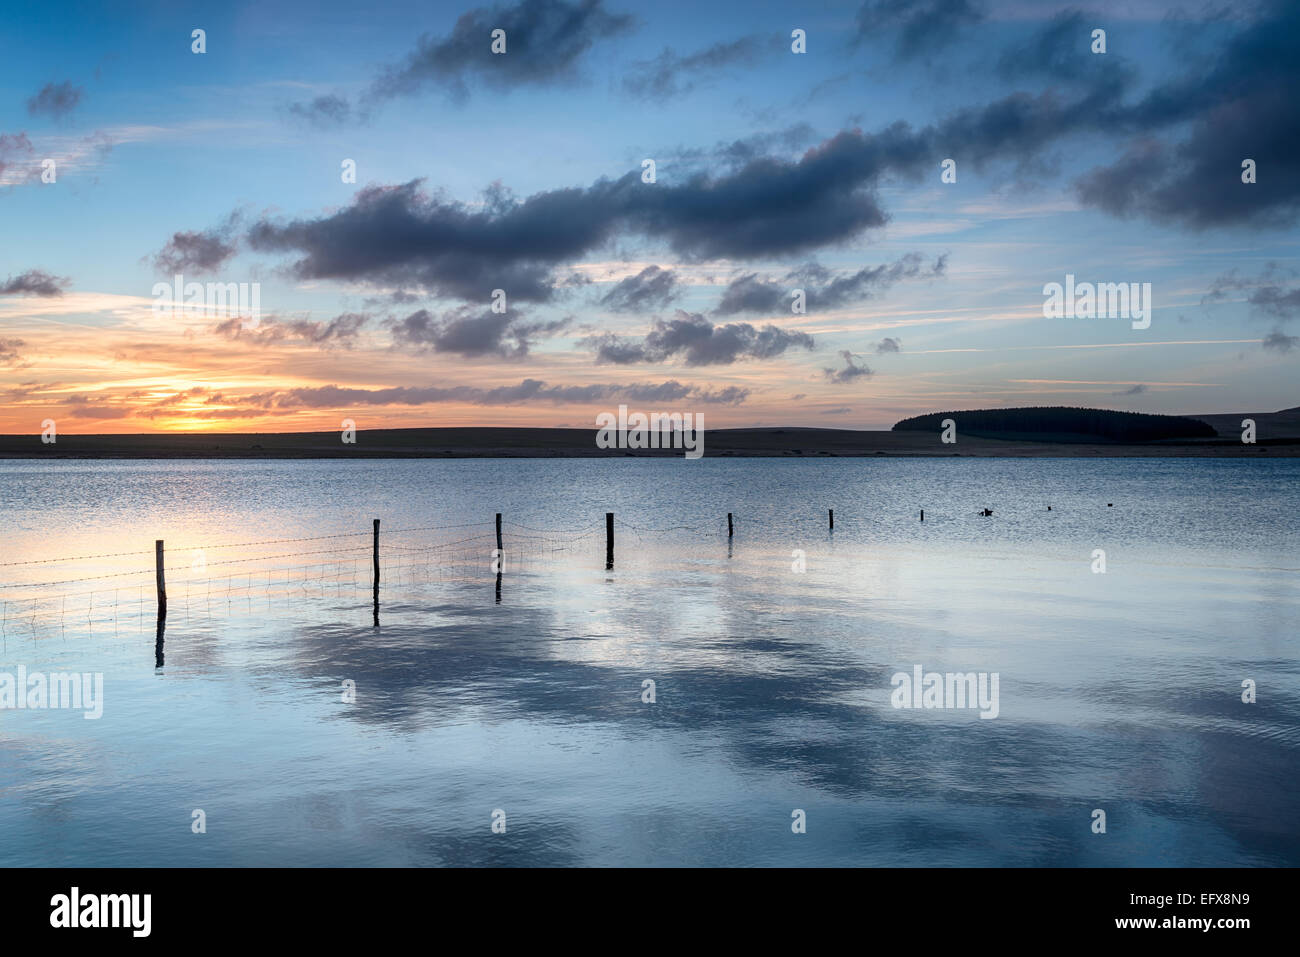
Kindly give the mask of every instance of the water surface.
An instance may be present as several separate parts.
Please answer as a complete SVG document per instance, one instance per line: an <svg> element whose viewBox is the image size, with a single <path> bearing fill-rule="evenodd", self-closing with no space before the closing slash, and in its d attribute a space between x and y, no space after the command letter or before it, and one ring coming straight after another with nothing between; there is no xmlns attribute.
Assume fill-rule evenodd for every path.
<svg viewBox="0 0 1300 957"><path fill-rule="evenodd" d="M0 710L0 865L445 865L470 864L1190 866L1300 864L1298 672L1300 461L909 459L706 459L209 462L0 461L0 670L103 672L106 703L99 721L68 710ZM892 708L890 676L919 664L929 671L999 673L999 713ZM170 603L163 645L157 648L152 542L166 539ZM378 628L370 600L370 527L381 518L383 577ZM491 567L494 512L504 513L505 566L499 589ZM616 566L605 569L604 512L616 513ZM1091 833L1093 809L1106 810L1107 833ZM1258 683L1257 703L1241 702L1243 679ZM193 810L206 812L207 833L191 833ZM793 810L806 812L807 833L791 832ZM70 563L14 564L67 556L97 556ZM505 834L491 831L496 809L506 812ZM655 703L642 702L645 680L655 681Z"/></svg>

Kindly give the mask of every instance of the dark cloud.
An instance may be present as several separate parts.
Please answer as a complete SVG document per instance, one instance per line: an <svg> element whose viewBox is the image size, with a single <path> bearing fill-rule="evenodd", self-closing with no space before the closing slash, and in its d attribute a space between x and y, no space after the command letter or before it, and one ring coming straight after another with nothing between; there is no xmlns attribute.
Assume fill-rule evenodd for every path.
<svg viewBox="0 0 1300 957"><path fill-rule="evenodd" d="M1283 321L1288 321L1300 315L1300 287L1290 288L1269 284L1256 289L1248 299L1249 303L1263 313Z"/></svg>
<svg viewBox="0 0 1300 957"><path fill-rule="evenodd" d="M1098 71L1113 71L1122 67L1118 54L1110 50L1104 55L1092 54L1092 30L1100 26L1095 17L1076 10L1063 10L1020 43L1014 44L1004 51L997 65L997 73L1004 79L1010 80L1042 78L1051 81L1073 81L1095 76Z"/></svg>
<svg viewBox="0 0 1300 957"><path fill-rule="evenodd" d="M65 116L73 111L81 101L84 91L82 87L76 86L69 81L58 83L48 83L36 94L27 100L27 112L33 116L44 114L57 118Z"/></svg>
<svg viewBox="0 0 1300 957"><path fill-rule="evenodd" d="M745 359L767 359L776 357L793 348L813 349L814 337L802 332L785 330L770 324L758 328L748 323L733 323L715 325L702 315L678 310L671 320L656 319L647 335L639 341L625 339L609 334L588 339L585 343L594 349L598 362L621 364L668 361L679 357L689 366L729 364Z"/></svg>
<svg viewBox="0 0 1300 957"><path fill-rule="evenodd" d="M842 350L838 353L846 365L840 369L828 367L823 370L825 375L829 380L838 384L849 384L860 378L873 376L874 372L867 366L856 363L854 355L848 350Z"/></svg>
<svg viewBox="0 0 1300 957"><path fill-rule="evenodd" d="M1272 227L1292 224L1300 210L1300 123L1295 122L1295 103L1300 100L1300 74L1294 53L1300 43L1300 4L1279 0L1225 41L1214 63L1157 87L1132 106L1105 110L1099 116L1108 126L1151 134L1149 138L1134 143L1116 163L1092 170L1075 183L1080 200L1119 217L1136 216L1197 229L1218 226L1250 224ZM1154 130L1188 122L1189 134L1180 141L1155 137ZM1257 163L1257 183L1245 184L1240 179L1245 158Z"/></svg>
<svg viewBox="0 0 1300 957"><path fill-rule="evenodd" d="M19 353L16 351L25 344L23 340L15 339L0 338L0 364L10 365L16 363L19 358Z"/></svg>
<svg viewBox="0 0 1300 957"><path fill-rule="evenodd" d="M782 37L750 35L732 41L720 42L690 54L681 55L667 47L653 60L632 63L633 73L625 77L623 83L624 89L637 96L659 100L666 100L691 90L701 77L737 64L752 65L764 55L772 55L784 46Z"/></svg>
<svg viewBox="0 0 1300 957"><path fill-rule="evenodd" d="M525 379L516 385L494 387L458 386L398 387L371 389L331 386L282 390L237 397L215 394L208 400L213 404L239 405L267 411L304 408L333 408L367 405L420 405L451 402L462 402L480 405L509 405L525 403L571 404L619 399L650 403L689 401L714 404L740 404L749 396L749 390L732 386L716 389L686 385L673 379L662 382L604 383L581 385L550 385L541 380Z"/></svg>
<svg viewBox="0 0 1300 957"><path fill-rule="evenodd" d="M293 103L288 108L290 113L318 127L327 127L344 124L350 121L353 116L352 108L347 99L337 94L320 95L305 103Z"/></svg>
<svg viewBox="0 0 1300 957"><path fill-rule="evenodd" d="M529 353L530 346L536 338L554 335L568 326L568 319L545 322L528 322L516 310L497 314L486 308L465 306L451 311L440 317L435 317L427 310L422 309L389 324L396 345L472 357L495 356L511 359L522 358Z"/></svg>
<svg viewBox="0 0 1300 957"><path fill-rule="evenodd" d="M519 200L495 186L484 204L470 205L425 192L421 181L361 190L349 206L318 218L257 222L248 233L249 244L262 252L295 254L292 270L301 278L331 278L409 288L483 302L494 288L505 288L515 300L545 302L555 293L554 269L621 239L658 240L684 260L719 259L748 260L794 256L848 243L889 221L878 188L889 178L918 182L958 145L965 169L1006 161L1027 169L1041 152L1071 138L1105 141L1122 158L1086 174L1075 184L1082 202L1118 216L1142 216L1197 228L1238 223L1272 225L1293 222L1300 205L1300 125L1294 122L1294 103L1300 101L1293 51L1300 40L1300 5L1282 3L1227 38L1213 67L1171 81L1126 104L1132 73L1122 69L1102 70L1067 91L1015 92L991 102L960 109L935 124L917 129L900 121L869 134L856 129L841 132L796 158L756 154L733 168L701 169L673 183L642 184L638 169L591 185L547 190ZM1259 162L1259 183L1239 183L1240 160L1247 156ZM900 5L867 4L868 14L906 19ZM1167 131L1176 126L1190 131L1180 144ZM951 8L937 5L960 21L966 4ZM598 5L580 7L594 18ZM556 4L524 4L529 11Z"/></svg>
<svg viewBox="0 0 1300 957"><path fill-rule="evenodd" d="M369 187L358 192L351 205L319 219L257 222L247 233L249 246L262 252L300 252L292 268L298 278L332 278L419 287L457 298L486 300L493 288L505 288L514 300L547 301L553 293L552 267L592 252L615 237L631 234L664 241L683 258L753 258L797 253L844 242L888 220L875 195L874 182L883 169L915 159L928 149L928 138L895 128L882 139L854 131L840 134L795 161L761 158L721 177L701 173L676 186L641 183L638 170L613 181L602 178L588 188L565 188L539 193L519 202L499 187L489 190L486 203L472 206L424 192L421 179L390 187Z"/></svg>
<svg viewBox="0 0 1300 957"><path fill-rule="evenodd" d="M41 297L60 297L70 281L65 278L57 277L38 269L32 269L11 278L0 284L0 295L31 295Z"/></svg>
<svg viewBox="0 0 1300 957"><path fill-rule="evenodd" d="M850 407L843 406L826 409L822 411L821 414L826 415L837 415L851 413L853 409Z"/></svg>
<svg viewBox="0 0 1300 957"><path fill-rule="evenodd" d="M1245 277L1235 268L1217 277L1201 300L1202 304L1225 301L1230 291L1249 291L1245 301L1257 312L1285 323L1300 316L1300 285L1294 286L1288 284L1297 280L1296 270L1283 268L1279 263L1269 261L1257 277Z"/></svg>
<svg viewBox="0 0 1300 957"><path fill-rule="evenodd" d="M202 272L210 272L216 270L236 254L238 246L233 234L241 218L238 213L232 213L221 226L205 231L177 231L153 260L154 269L169 274L182 273L187 270Z"/></svg>
<svg viewBox="0 0 1300 957"><path fill-rule="evenodd" d="M876 345L875 350L877 354L897 353L901 352L901 340L891 337L885 337Z"/></svg>
<svg viewBox="0 0 1300 957"><path fill-rule="evenodd" d="M261 320L255 327L247 325L244 319L236 317L217 324L213 329L215 333L229 339L247 341L259 345L266 345L296 340L323 346L337 345L350 349L363 327L371 320L369 315L358 313L344 313L327 321L297 320L287 320L271 317Z"/></svg>
<svg viewBox="0 0 1300 957"><path fill-rule="evenodd" d="M635 21L631 15L609 13L600 0L523 0L515 5L473 9L461 16L450 34L442 37L421 36L415 48L401 64L386 69L373 83L369 96L377 101L416 94L427 87L444 89L457 99L468 97L470 80L477 80L492 88L505 89L527 85L547 85L574 80L580 59L598 42L630 31ZM506 33L506 54L491 53L491 33L498 28Z"/></svg>
<svg viewBox="0 0 1300 957"><path fill-rule="evenodd" d="M883 31L896 36L896 53L901 60L933 52L951 42L967 27L983 19L983 12L968 0L866 0L859 9L856 18L857 30L856 41L862 42L872 39Z"/></svg>
<svg viewBox="0 0 1300 957"><path fill-rule="evenodd" d="M865 268L846 276L833 276L824 268L812 262L789 273L782 282L763 280L754 273L742 275L730 283L714 313L720 315L732 315L743 312L766 314L789 311L792 303L792 291L797 288L804 290L807 309L829 309L852 302L873 297L901 280L908 279L941 277L946 271L947 254L940 256L927 268L921 255L914 252L905 255L894 263Z"/></svg>
<svg viewBox="0 0 1300 957"><path fill-rule="evenodd" d="M657 156L665 158L676 167L689 169L693 172L707 172L721 168L735 169L756 159L774 154L792 154L804 150L822 139L808 123L800 122L784 129L759 132L743 138L718 142L715 146L708 148L690 147L666 152L660 151Z"/></svg>
<svg viewBox="0 0 1300 957"><path fill-rule="evenodd" d="M1149 391L1148 386L1144 384L1136 384L1125 390L1113 392L1112 395L1117 396L1134 396L1143 394Z"/></svg>
<svg viewBox="0 0 1300 957"><path fill-rule="evenodd" d="M552 266L582 257L615 238L631 235L660 240L685 259L748 259L797 254L844 243L889 221L875 190L882 176L891 172L917 179L955 139L966 143L966 157L976 165L1007 156L1019 160L1092 115L1114 94L1091 92L1067 102L1047 94L1037 97L1017 94L985 107L958 112L941 126L915 130L901 122L873 135L856 130L842 132L793 160L761 156L718 176L702 171L677 184L642 184L638 169L613 180L537 193L520 202L499 186L488 191L485 203L473 206L424 192L422 180L358 191L351 205L321 218L278 222L263 218L247 232L248 244L262 252L299 252L293 270L299 278L332 278L421 287L442 295L485 300L493 288L505 288L515 300L546 301L553 292Z"/></svg>
<svg viewBox="0 0 1300 957"><path fill-rule="evenodd" d="M1262 340L1262 348L1269 351L1274 351L1284 354L1290 352L1300 344L1300 337L1285 334L1279 329L1274 329Z"/></svg>
<svg viewBox="0 0 1300 957"><path fill-rule="evenodd" d="M297 251L304 255L292 267L298 278L358 280L429 290L437 294L487 302L494 288L504 288L511 300L540 302L552 298L550 266L577 256L603 241L610 228L581 190L560 190L536 196L524 203L513 203L503 191L489 191L487 203L475 207L425 194L419 180L393 187L369 187L358 191L351 205L321 219L275 223L265 219L253 225L247 234L250 247L263 252Z"/></svg>
<svg viewBox="0 0 1300 957"><path fill-rule="evenodd" d="M676 277L672 270L665 270L656 265L650 265L636 275L624 278L599 300L602 306L615 312L637 312L666 306L674 298Z"/></svg>

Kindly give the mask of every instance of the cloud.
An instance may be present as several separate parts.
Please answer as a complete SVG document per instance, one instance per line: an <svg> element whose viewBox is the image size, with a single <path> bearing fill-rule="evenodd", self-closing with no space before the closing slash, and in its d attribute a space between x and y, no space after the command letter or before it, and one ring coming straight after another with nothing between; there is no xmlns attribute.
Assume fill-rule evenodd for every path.
<svg viewBox="0 0 1300 957"><path fill-rule="evenodd" d="M838 415L851 413L853 408L845 406L823 409L821 413L823 415Z"/></svg>
<svg viewBox="0 0 1300 957"><path fill-rule="evenodd" d="M130 406L116 405L104 396L80 395L68 395L65 400L67 407L63 415L72 418L99 419L103 420L124 418L132 414L133 410Z"/></svg>
<svg viewBox="0 0 1300 957"><path fill-rule="evenodd" d="M69 285L70 280L54 276L39 269L32 269L11 278L0 284L0 295L31 295L41 297L61 297L64 289Z"/></svg>
<svg viewBox="0 0 1300 957"><path fill-rule="evenodd" d="M518 311L497 314L486 308L464 306L436 318L427 310L422 309L389 324L395 344L468 357L496 356L509 359L522 358L528 354L532 343L536 338L554 335L568 326L568 319L545 322L526 322Z"/></svg>
<svg viewBox="0 0 1300 957"><path fill-rule="evenodd" d="M226 320L213 327L213 332L228 339L251 342L257 345L267 345L293 340L299 340L322 346L336 345L351 348L361 330L371 320L369 315L358 313L345 313L326 321L296 320L284 320L271 317L261 320L256 327L247 326L245 320L237 317Z"/></svg>
<svg viewBox="0 0 1300 957"><path fill-rule="evenodd" d="M685 260L730 258L744 260L796 254L843 244L889 221L875 190L882 176L891 173L916 178L955 140L963 142L973 165L1008 156L1018 160L1075 127L1113 99L1115 91L1091 91L1073 100L1017 94L981 108L960 111L938 126L915 130L900 122L876 134L845 130L793 160L762 155L717 176L702 170L678 184L642 184L638 169L613 180L601 178L588 187L557 188L517 200L499 184L486 191L483 203L470 205L424 191L423 180L359 190L351 205L316 219L260 220L247 231L248 244L260 252L301 254L291 268L300 279L329 278L422 288L468 300L485 300L493 288L506 288L515 299L545 302L553 292L552 266L577 260L614 239L636 236L661 241Z"/></svg>
<svg viewBox="0 0 1300 957"><path fill-rule="evenodd" d="M636 275L624 278L599 300L601 306L616 312L636 312L665 306L674 298L676 277L672 270L665 270L656 265L650 265Z"/></svg>
<svg viewBox="0 0 1300 957"><path fill-rule="evenodd" d="M29 164L34 153L34 148L27 134L25 132L14 134L0 134L0 177L4 177L6 170L18 163Z"/></svg>
<svg viewBox="0 0 1300 957"><path fill-rule="evenodd" d="M901 340L893 337L885 337L876 345L875 350L877 354L898 353L901 351Z"/></svg>
<svg viewBox="0 0 1300 957"><path fill-rule="evenodd" d="M824 368L823 372L827 379L838 384L849 384L863 377L870 377L875 373L868 366L856 364L854 355L848 350L842 350L838 353L845 363L844 368L838 370L830 367Z"/></svg>
<svg viewBox="0 0 1300 957"><path fill-rule="evenodd" d="M937 50L955 39L963 29L983 19L983 12L968 0L866 0L859 9L856 18L857 29L856 42L862 42L883 32L896 33L896 52L899 59L908 59Z"/></svg>
<svg viewBox="0 0 1300 957"><path fill-rule="evenodd" d="M235 397L215 393L208 401L212 404L252 407L266 411L319 408L342 408L365 405L419 405L454 402L482 405L509 405L525 403L572 404L619 399L648 403L665 403L681 401L734 405L743 403L750 393L748 389L731 386L719 389L686 385L676 380L659 382L601 383L581 385L551 385L542 380L525 379L516 385L492 387L458 386L396 387L372 389L343 387L335 385L280 390Z"/></svg>
<svg viewBox="0 0 1300 957"><path fill-rule="evenodd" d="M585 344L593 348L598 362L620 364L667 361L679 357L689 366L729 364L745 359L767 359L776 357L793 348L813 349L814 337L802 332L784 330L771 324L758 328L748 323L733 323L715 325L702 315L678 310L671 320L656 319L647 335L639 342L607 334L586 339Z"/></svg>
<svg viewBox="0 0 1300 957"><path fill-rule="evenodd" d="M58 119L72 112L81 101L84 91L82 87L74 86L69 80L59 83L48 83L36 94L27 100L27 110L30 116L45 114Z"/></svg>
<svg viewBox="0 0 1300 957"><path fill-rule="evenodd" d="M601 0L523 0L515 5L473 9L461 16L450 34L443 37L421 36L415 48L401 64L385 69L372 85L368 94L374 101L413 95L428 87L444 89L459 101L468 97L471 78L498 90L530 85L543 86L574 80L580 60L597 42L629 32L635 21L631 15L608 13ZM495 29L505 30L506 53L491 53L491 34Z"/></svg>
<svg viewBox="0 0 1300 957"><path fill-rule="evenodd" d="M1300 42L1300 5L1285 0L1264 6L1264 12L1223 43L1215 62L1161 85L1130 107L1105 110L1098 118L1121 129L1139 130L1151 136L1133 144L1118 161L1086 173L1075 185L1079 200L1120 217L1140 216L1193 229L1249 224L1273 227L1290 225L1300 211L1300 126L1294 119L1295 102L1300 101L1300 70L1296 69L1294 50ZM1191 132L1182 141L1154 137L1157 129L1187 123ZM1251 158L1257 165L1257 183L1241 183L1242 161Z"/></svg>
<svg viewBox="0 0 1300 957"><path fill-rule="evenodd" d="M700 173L677 185L641 183L638 169L615 180L599 179L589 187L563 188L537 193L520 202L498 185L487 190L483 203L470 205L425 192L422 180L359 190L351 205L318 219L260 220L247 231L251 248L266 253L293 252L301 255L291 268L299 279L327 278L420 288L468 300L486 300L493 288L505 288L515 300L548 301L553 291L552 267L578 259L616 238L635 236L661 240L684 259L755 258L793 254L845 242L888 221L873 188L882 170L911 163L930 149L929 138L893 127L879 138L855 131L840 134L793 161L761 157L721 176Z"/></svg>
<svg viewBox="0 0 1300 957"><path fill-rule="evenodd" d="M903 279L940 277L946 272L947 254L938 257L930 268L925 268L921 254L913 252L905 255L894 263L865 268L846 276L833 276L826 270L813 262L787 274L782 283L760 279L756 273L743 274L729 284L714 312L719 315L731 315L743 312L762 314L787 311L791 306L793 289L804 289L807 309L829 309L865 298L871 298Z"/></svg>
<svg viewBox="0 0 1300 957"><path fill-rule="evenodd" d="M756 133L746 137L719 142L711 148L699 148L679 149L667 152L660 151L658 155L665 156L677 166L705 172L719 168L735 169L757 159L774 153L789 154L800 152L819 141L816 131L807 123L802 121L784 129Z"/></svg>
<svg viewBox="0 0 1300 957"><path fill-rule="evenodd" d="M701 77L736 64L748 65L757 62L761 56L773 54L784 45L781 37L750 35L732 41L720 42L690 54L680 55L670 48L666 48L653 60L632 63L633 73L623 79L623 88L634 95L649 99L666 100L692 90Z"/></svg>
<svg viewBox="0 0 1300 957"><path fill-rule="evenodd" d="M714 178L702 173L681 185L643 184L637 171L613 181L602 178L588 188L551 189L518 202L499 186L487 191L485 203L472 206L425 193L422 179L391 187L369 187L358 192L352 205L322 218L281 222L261 220L248 231L249 246L262 252L301 252L292 270L300 278L332 278L421 287L460 298L486 300L493 288L505 288L514 299L540 302L551 298L553 265L574 261L620 235L637 235L663 240L684 258L750 258L798 252L848 240L867 228L883 225L887 218L866 182L874 175L878 147L857 132L838 136L794 162L761 158L730 174Z"/></svg>
<svg viewBox="0 0 1300 957"><path fill-rule="evenodd" d="M1149 391L1148 385L1143 384L1136 384L1125 390L1113 392L1112 395L1117 396L1134 396L1143 394Z"/></svg>
<svg viewBox="0 0 1300 957"><path fill-rule="evenodd" d="M1285 334L1279 329L1274 329L1263 339L1262 344L1263 349L1284 354L1288 353L1300 345L1300 337Z"/></svg>
<svg viewBox="0 0 1300 957"><path fill-rule="evenodd" d="M1279 3L1226 41L1212 67L1170 81L1128 104L1131 70L1100 70L1078 89L1018 92L955 112L924 128L897 121L873 133L845 129L795 158L757 154L735 167L696 170L677 182L641 183L639 169L613 179L537 192L520 201L498 185L489 189L483 203L468 204L425 191L422 180L358 191L351 205L316 218L259 221L246 233L250 246L263 253L296 255L292 268L298 278L328 278L421 289L470 301L485 301L493 288L506 288L516 300L544 302L554 293L554 267L574 262L615 241L635 238L661 242L684 260L749 260L794 256L849 243L890 220L878 190L887 178L919 182L959 142L966 162L974 169L1004 161L1028 168L1039 153L1067 138L1090 137L1123 154L1117 162L1091 170L1074 183L1082 202L1117 216L1143 216L1195 228L1242 223L1275 225L1292 221L1300 206L1300 126L1293 122L1293 104L1300 101L1293 51L1300 38L1300 5ZM586 25L607 16L597 2L574 6L554 0L539 0L510 9L533 18L543 10L578 11L572 43L586 44ZM546 57L499 56L498 69L531 71L544 61L564 62L567 41ZM1259 162L1260 182L1248 186L1233 179L1245 152ZM427 63L431 76L468 69L454 57ZM868 14L904 17L901 5L867 4ZM396 90L424 75L413 66L397 74ZM1168 145L1173 126L1191 129L1185 142ZM966 6L925 5L924 10L956 11L958 23ZM487 22L479 10L463 22L476 31ZM479 36L480 56L492 56Z"/></svg>
<svg viewBox="0 0 1300 957"><path fill-rule="evenodd" d="M19 358L19 353L16 351L25 344L23 340L12 338L0 338L0 364L9 365L16 364Z"/></svg>
<svg viewBox="0 0 1300 957"><path fill-rule="evenodd" d="M1269 284L1256 289L1249 297L1249 303L1264 313L1285 322L1300 316L1300 287L1288 289L1278 285Z"/></svg>
<svg viewBox="0 0 1300 957"><path fill-rule="evenodd" d="M107 157L115 145L115 138L124 135L116 129L112 133L97 131L77 138L52 135L33 143L26 133L0 134L0 188L40 183L47 168L44 164L49 161L60 180L70 171L86 173Z"/></svg>
<svg viewBox="0 0 1300 957"><path fill-rule="evenodd" d="M1094 17L1086 17L1080 10L1062 10L1034 32L1022 43L1015 44L1004 51L996 67L997 74L1006 80L1031 79L1046 79L1052 81L1073 81L1096 75L1097 70L1113 71L1120 68L1118 55L1112 51L1103 56L1091 54L1092 30L1097 24Z"/></svg>
<svg viewBox="0 0 1300 957"><path fill-rule="evenodd" d="M187 270L205 273L216 270L236 254L238 246L232 235L241 218L238 213L232 213L222 225L206 231L177 231L153 259L154 269L167 274L182 273Z"/></svg>
<svg viewBox="0 0 1300 957"><path fill-rule="evenodd" d="M320 95L305 103L293 103L288 108L290 113L318 127L328 127L344 124L352 119L352 108L347 99L337 94Z"/></svg>
<svg viewBox="0 0 1300 957"><path fill-rule="evenodd" d="M1242 277L1235 268L1217 277L1201 300L1201 305L1227 300L1229 291L1250 290L1245 300L1255 311L1284 323L1300 316L1300 286L1288 286L1296 277L1296 271L1285 269L1276 262L1268 262L1257 278Z"/></svg>

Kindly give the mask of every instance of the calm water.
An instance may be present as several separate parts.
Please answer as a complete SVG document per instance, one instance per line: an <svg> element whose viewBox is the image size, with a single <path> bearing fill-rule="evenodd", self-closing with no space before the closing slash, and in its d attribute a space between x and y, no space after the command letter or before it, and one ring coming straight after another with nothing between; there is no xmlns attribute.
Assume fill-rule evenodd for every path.
<svg viewBox="0 0 1300 957"><path fill-rule="evenodd" d="M103 672L103 718L88 721L76 710L0 710L0 865L1300 865L1300 672L1295 655L1300 606L1300 461L1080 460L704 460L0 463L0 670ZM998 673L999 711L991 721L974 709L894 709L891 675L924 671ZM153 540L167 539L170 606L159 667L152 590ZM384 521L381 624L372 620L369 534L373 517ZM505 513L506 564L499 593L491 568L494 512ZM604 512L618 516L615 569L604 569ZM1257 703L1241 702L1243 679L1257 682ZM1106 834L1091 833L1093 809L1106 811ZM191 833L193 810L205 811L206 834ZM806 812L806 834L791 832L793 810ZM73 563L12 563L107 553ZM491 830L495 810L505 811L506 833Z"/></svg>

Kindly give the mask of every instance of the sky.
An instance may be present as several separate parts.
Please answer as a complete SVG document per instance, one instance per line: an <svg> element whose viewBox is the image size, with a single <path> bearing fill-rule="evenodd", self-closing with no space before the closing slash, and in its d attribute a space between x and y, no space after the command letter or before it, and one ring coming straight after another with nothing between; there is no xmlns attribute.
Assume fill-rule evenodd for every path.
<svg viewBox="0 0 1300 957"><path fill-rule="evenodd" d="M78 432L293 431L471 425L592 427L601 411L697 412L709 427L794 426L877 429L920 412L1063 404L1162 413L1266 412L1299 405L1300 233L1300 4L996 3L979 0L623 3L618 0L524 0L499 5L260 1L249 3L11 4L0 28L0 433ZM1148 316L1045 315L1046 288L1073 283L1125 283L1151 292Z"/></svg>

